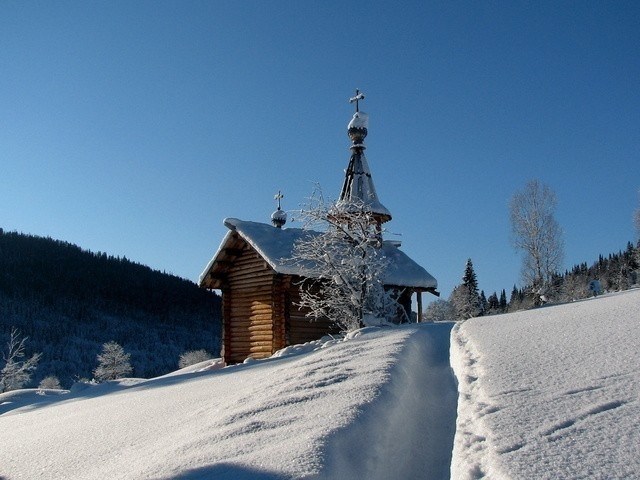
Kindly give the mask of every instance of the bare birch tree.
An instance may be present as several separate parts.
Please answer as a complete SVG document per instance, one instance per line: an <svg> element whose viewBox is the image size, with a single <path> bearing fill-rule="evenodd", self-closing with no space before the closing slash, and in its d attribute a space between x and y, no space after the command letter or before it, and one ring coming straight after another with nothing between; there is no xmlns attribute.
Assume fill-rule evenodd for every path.
<svg viewBox="0 0 640 480"><path fill-rule="evenodd" d="M553 293L552 278L561 268L564 255L564 247L562 237L562 230L554 216L557 203L556 194L547 186L542 184L537 180L529 181L523 191L514 194L510 203L510 214L512 233L512 239L515 249L523 252L522 267L522 276L525 284L536 297L536 305L547 296Z"/></svg>
<svg viewBox="0 0 640 480"><path fill-rule="evenodd" d="M21 388L29 381L33 372L36 368L41 356L41 353L34 354L28 359L24 360L25 354L25 344L28 337L22 337L18 329L12 328L9 340L6 345L6 349L2 354L4 365L0 373L0 393Z"/></svg>

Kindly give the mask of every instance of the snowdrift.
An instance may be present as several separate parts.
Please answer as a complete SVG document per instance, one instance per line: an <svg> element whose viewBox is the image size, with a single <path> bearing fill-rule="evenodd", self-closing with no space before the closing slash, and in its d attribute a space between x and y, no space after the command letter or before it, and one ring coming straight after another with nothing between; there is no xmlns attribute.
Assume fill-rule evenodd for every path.
<svg viewBox="0 0 640 480"><path fill-rule="evenodd" d="M461 479L494 478L577 479L621 479L640 478L640 294L640 289L606 297L506 315L473 319L456 327L452 333L452 363L459 381L460 392L452 478Z"/></svg>

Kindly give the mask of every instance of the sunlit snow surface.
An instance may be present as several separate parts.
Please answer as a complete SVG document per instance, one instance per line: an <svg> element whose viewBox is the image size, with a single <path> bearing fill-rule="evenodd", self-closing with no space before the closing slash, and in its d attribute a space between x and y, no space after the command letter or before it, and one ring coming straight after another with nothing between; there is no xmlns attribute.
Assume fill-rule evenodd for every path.
<svg viewBox="0 0 640 480"><path fill-rule="evenodd" d="M601 298L501 316L473 319L455 328L452 334L452 363L460 382L460 395L452 477L458 479L495 478L528 479L623 479L640 478L640 291L636 290Z"/></svg>
<svg viewBox="0 0 640 480"><path fill-rule="evenodd" d="M427 473L432 478L448 477L455 422L456 387L447 361L451 324L389 329L369 328L341 340L320 341L289 348L276 358L220 369L172 375L138 383L91 386L73 393L68 401L7 410L0 418L0 479L68 479L208 478L225 479L320 478L410 478Z"/></svg>
<svg viewBox="0 0 640 480"><path fill-rule="evenodd" d="M152 380L132 379L74 389L69 393L18 391L0 395L0 479L286 479L290 478L351 479L446 479L451 469L453 479L640 479L640 290L590 300L513 314L473 319L453 328L448 324L363 329L343 340L328 339L287 348L272 358L224 368L214 360ZM452 364L458 379L459 397L449 362L450 339Z"/></svg>

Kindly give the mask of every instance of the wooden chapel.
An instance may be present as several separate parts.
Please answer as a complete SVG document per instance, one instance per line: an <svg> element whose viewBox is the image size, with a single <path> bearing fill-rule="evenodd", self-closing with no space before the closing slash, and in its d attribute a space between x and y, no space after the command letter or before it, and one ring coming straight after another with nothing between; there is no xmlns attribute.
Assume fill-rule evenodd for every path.
<svg viewBox="0 0 640 480"><path fill-rule="evenodd" d="M271 217L271 224L228 218L223 221L228 230L215 254L202 273L199 284L203 288L220 290L222 294L223 325L221 354L227 364L242 362L249 357L257 359L268 357L278 350L288 346L318 339L327 334L336 332L336 327L327 320L317 320L307 317L308 310L298 307L301 281L305 278L305 272L288 261L292 256L295 242L307 235L316 233L296 228L284 228L287 214L281 209L280 200L282 196L277 194L278 208ZM359 102L365 96L356 90L356 96L349 100L356 105L356 111L348 126L351 154L337 205L348 211L350 205L364 205L374 218L380 232L382 223L391 220L391 214L378 198L365 154L364 140L368 132L368 116L359 110ZM421 294L427 292L438 295L436 279L404 253L396 242L383 241L380 247L389 263L384 275L385 288L397 289L401 294L399 300L404 309L410 314L412 296L416 292L419 315L422 309Z"/></svg>

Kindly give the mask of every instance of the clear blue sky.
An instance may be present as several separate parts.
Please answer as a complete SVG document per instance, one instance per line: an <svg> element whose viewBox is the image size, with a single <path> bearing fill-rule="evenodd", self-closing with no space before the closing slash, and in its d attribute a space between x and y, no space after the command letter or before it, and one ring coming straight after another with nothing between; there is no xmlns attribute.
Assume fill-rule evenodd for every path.
<svg viewBox="0 0 640 480"><path fill-rule="evenodd" d="M346 127L354 108L346 101L358 87L368 96L360 108L370 114L367 155L381 201L395 215L387 229L402 235L403 249L438 279L445 297L461 279L466 259L472 257L481 288L488 293L519 283L520 260L509 240L508 201L532 177L552 186L559 198L557 217L565 232L566 267L622 248L635 237L631 215L638 205L640 134L640 2L529 2L159 1L4 1L0 5L0 228L67 240L89 250L115 254L195 281L227 232L221 221L227 216L266 222L274 208L273 194L282 188L285 209L297 209L317 181L330 199L338 196L349 155Z"/></svg>

